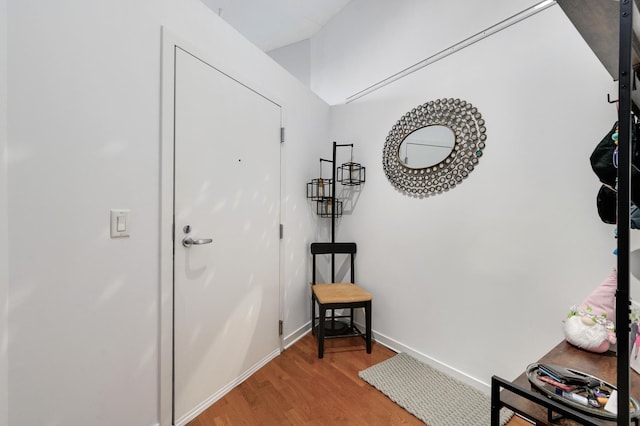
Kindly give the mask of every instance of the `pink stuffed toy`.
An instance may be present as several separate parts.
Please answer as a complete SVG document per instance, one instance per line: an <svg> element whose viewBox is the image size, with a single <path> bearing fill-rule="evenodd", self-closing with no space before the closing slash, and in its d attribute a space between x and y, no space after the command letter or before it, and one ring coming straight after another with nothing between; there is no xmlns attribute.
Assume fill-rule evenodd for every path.
<svg viewBox="0 0 640 426"><path fill-rule="evenodd" d="M609 276L578 306L572 307L564 324L564 332L566 340L577 347L596 353L603 353L610 349L611 345L616 343L614 318L615 320L615 294L617 286L617 272L615 267Z"/></svg>

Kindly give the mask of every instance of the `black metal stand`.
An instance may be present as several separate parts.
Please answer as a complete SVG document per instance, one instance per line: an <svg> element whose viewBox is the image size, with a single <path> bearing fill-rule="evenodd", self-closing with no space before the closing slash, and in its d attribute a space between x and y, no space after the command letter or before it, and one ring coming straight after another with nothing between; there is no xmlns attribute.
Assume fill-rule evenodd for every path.
<svg viewBox="0 0 640 426"><path fill-rule="evenodd" d="M332 204L334 207L331 212L331 242L335 244L335 235L336 205L336 196L335 198L337 168L336 164L337 158L337 147L353 147L353 144L337 144L334 140L333 144L332 163L332 179L334 183L332 187L331 196ZM335 256L336 255L332 254L331 262L332 268L332 282L336 281L335 280Z"/></svg>
<svg viewBox="0 0 640 426"><path fill-rule="evenodd" d="M630 273L629 255L630 251L630 212L632 111L632 93L635 76L632 66L633 32L633 16L634 0L622 0L620 4L619 75L618 83L619 93L618 140L619 161L618 172L617 223L618 232L617 237L617 265L616 318L617 355L618 425L628 425L630 420L629 411L630 390L629 365L629 343L630 321L629 315L630 295L629 291Z"/></svg>
<svg viewBox="0 0 640 426"><path fill-rule="evenodd" d="M325 336L329 337L334 336L340 336L345 335L350 332L348 324L342 321L333 318L324 322L325 332Z"/></svg>
<svg viewBox="0 0 640 426"><path fill-rule="evenodd" d="M320 177L311 181L307 185L307 198L317 202L317 213L322 217L331 217L331 243L312 243L312 253L314 245L325 244L335 245L336 223L336 217L342 215L341 201L336 198L337 172L337 147L349 147L353 150L353 144L339 144L333 141L332 160L320 159ZM327 304L323 305L317 327L315 323L315 303L312 297L312 331L320 330L319 335L330 337L341 337L351 335L364 335L354 325L354 303L350 303L349 307L336 305L329 308ZM350 162L343 164L340 168L341 175L339 183L349 186L357 186L365 181L365 168L360 164L354 163L352 157ZM335 253L351 253L351 282L354 282L354 271L353 256L355 252L355 243L341 243L337 244L353 244L353 251L339 251L331 250L323 254L331 253L331 282L335 282ZM328 181L329 197L325 197L326 187L322 174L322 162L332 162L332 177ZM350 309L349 315L335 315L335 309ZM330 320L325 317L325 312L328 308L331 312ZM349 318L349 324L338 320L340 318ZM368 349L370 344L370 332L367 332ZM370 308L366 308L363 303L366 314L370 316ZM314 257L314 275L315 273L315 255ZM370 305L370 300L364 304ZM368 326L371 321L367 320ZM315 274L313 281L315 284Z"/></svg>
<svg viewBox="0 0 640 426"><path fill-rule="evenodd" d="M335 243L335 233L336 211L337 206L335 193L337 181L336 182L337 166L337 147L349 146L353 148L353 144L338 144L334 140L333 144L332 159L332 179L334 183L332 186L331 197L332 204L331 217L331 243ZM335 317L335 312L333 309L331 313L332 319L325 322L325 333L331 336L344 335L350 332L349 326L345 323L337 320ZM332 282L335 282L335 254L331 253L331 272Z"/></svg>

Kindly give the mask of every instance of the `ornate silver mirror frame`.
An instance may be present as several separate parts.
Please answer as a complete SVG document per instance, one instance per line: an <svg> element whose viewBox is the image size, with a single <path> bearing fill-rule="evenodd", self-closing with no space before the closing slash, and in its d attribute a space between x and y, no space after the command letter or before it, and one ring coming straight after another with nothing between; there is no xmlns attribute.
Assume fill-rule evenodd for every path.
<svg viewBox="0 0 640 426"><path fill-rule="evenodd" d="M395 188L408 195L421 198L447 191L463 181L477 165L485 147L486 135L485 121L475 106L463 100L450 98L430 101L413 109L398 120L387 136L383 152L383 168L388 179ZM419 129L435 125L448 127L456 135L452 151L442 161L429 167L421 168L413 168L406 165L399 156L400 146L407 136Z"/></svg>

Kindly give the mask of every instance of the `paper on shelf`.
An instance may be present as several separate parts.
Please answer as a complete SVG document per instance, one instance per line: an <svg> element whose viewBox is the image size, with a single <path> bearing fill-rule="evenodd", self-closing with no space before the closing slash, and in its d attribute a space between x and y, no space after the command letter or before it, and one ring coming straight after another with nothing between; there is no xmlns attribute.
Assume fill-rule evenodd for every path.
<svg viewBox="0 0 640 426"><path fill-rule="evenodd" d="M617 390L613 390L604 408L605 410L617 415Z"/></svg>

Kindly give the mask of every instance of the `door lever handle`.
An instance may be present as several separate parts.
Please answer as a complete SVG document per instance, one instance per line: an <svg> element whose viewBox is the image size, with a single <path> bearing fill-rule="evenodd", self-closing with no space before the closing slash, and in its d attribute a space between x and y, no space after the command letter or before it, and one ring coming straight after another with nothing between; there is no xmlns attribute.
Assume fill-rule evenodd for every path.
<svg viewBox="0 0 640 426"><path fill-rule="evenodd" d="M199 245L208 244L212 243L213 240L209 238L207 239L195 239L195 240L188 236L187 236L183 238L182 243L184 247L190 247L193 245Z"/></svg>

